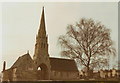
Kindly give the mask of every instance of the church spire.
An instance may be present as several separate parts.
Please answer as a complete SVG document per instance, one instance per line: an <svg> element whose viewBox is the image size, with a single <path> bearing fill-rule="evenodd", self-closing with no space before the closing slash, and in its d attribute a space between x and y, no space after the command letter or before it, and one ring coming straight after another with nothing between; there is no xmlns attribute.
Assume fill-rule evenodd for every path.
<svg viewBox="0 0 120 83"><path fill-rule="evenodd" d="M40 23L39 31L38 32L38 36L42 37L46 37L46 33L45 20L44 12L44 8L43 6L42 13Z"/></svg>
<svg viewBox="0 0 120 83"><path fill-rule="evenodd" d="M34 58L33 56L34 60L35 60L35 59L40 57L43 56L48 56L48 40L47 42L48 38L46 34L45 20L44 12L44 8L43 6L42 13L40 23L39 29L38 33L36 37L35 51Z"/></svg>

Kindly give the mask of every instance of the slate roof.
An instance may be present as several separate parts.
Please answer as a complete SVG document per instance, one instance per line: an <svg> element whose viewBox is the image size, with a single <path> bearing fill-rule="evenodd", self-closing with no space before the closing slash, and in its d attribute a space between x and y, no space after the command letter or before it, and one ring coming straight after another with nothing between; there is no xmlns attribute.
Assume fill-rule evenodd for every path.
<svg viewBox="0 0 120 83"><path fill-rule="evenodd" d="M51 70L58 71L63 71L74 72L78 72L78 69L76 64L74 60L69 59L57 58L52 57L48 58L50 59ZM34 68L35 66L33 61L29 54L27 54L29 53L25 54L17 59L15 63L13 64L11 68L20 68L24 69L29 68Z"/></svg>
<svg viewBox="0 0 120 83"><path fill-rule="evenodd" d="M72 72L73 71L78 72L78 69L76 64L74 60L69 59L57 58L50 57L51 70L60 71L67 71Z"/></svg>
<svg viewBox="0 0 120 83"><path fill-rule="evenodd" d="M34 66L33 60L32 59L29 54L28 52L26 55L25 53L22 57L21 55L12 66L11 68L18 68L19 67L23 69L26 68L33 68Z"/></svg>

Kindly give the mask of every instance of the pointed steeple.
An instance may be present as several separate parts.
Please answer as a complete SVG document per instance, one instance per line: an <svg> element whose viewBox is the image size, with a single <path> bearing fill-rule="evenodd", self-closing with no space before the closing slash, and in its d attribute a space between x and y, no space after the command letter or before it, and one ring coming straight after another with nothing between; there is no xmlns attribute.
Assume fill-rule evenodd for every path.
<svg viewBox="0 0 120 83"><path fill-rule="evenodd" d="M40 23L39 31L38 32L38 36L41 37L46 37L46 33L45 20L44 12L44 8L43 6L42 13Z"/></svg>
<svg viewBox="0 0 120 83"><path fill-rule="evenodd" d="M44 8L43 6L42 13L40 23L38 34L37 33L36 40L35 49L34 60L39 57L44 56L48 56L48 40L47 42L48 38L46 34L45 20L44 12Z"/></svg>
<svg viewBox="0 0 120 83"><path fill-rule="evenodd" d="M45 28L46 30L45 23L44 8L43 6L42 13L40 23L40 25L38 33L36 37L36 41L34 54L33 59L37 70L38 69L40 67L41 63L45 64L47 68L47 71L45 72L49 73L48 70L50 70L50 63L49 58L48 47L48 43L47 39L48 41L48 35L47 37L46 32ZM45 79L49 79L51 77L49 76L45 76Z"/></svg>

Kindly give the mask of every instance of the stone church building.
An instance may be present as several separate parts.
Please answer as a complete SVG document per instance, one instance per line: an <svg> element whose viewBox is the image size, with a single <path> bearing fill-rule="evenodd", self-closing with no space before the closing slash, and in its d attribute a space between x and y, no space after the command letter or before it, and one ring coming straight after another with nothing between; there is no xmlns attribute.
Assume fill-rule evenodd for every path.
<svg viewBox="0 0 120 83"><path fill-rule="evenodd" d="M2 81L30 81L47 80L74 80L78 78L78 69L76 64L74 60L68 59L59 58L51 57L50 56L48 52L48 38L46 34L45 19L44 12L44 8L43 8L41 17L39 30L37 35L36 38L35 50L34 54L33 59L31 57L29 53L29 52L19 57L13 65L9 69L5 69L6 63L4 60L3 66L2 77Z"/></svg>

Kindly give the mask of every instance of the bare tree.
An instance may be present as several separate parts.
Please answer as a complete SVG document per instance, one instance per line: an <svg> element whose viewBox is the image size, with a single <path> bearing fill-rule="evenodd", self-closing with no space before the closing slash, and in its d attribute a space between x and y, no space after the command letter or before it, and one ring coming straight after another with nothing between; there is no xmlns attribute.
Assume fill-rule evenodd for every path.
<svg viewBox="0 0 120 83"><path fill-rule="evenodd" d="M110 65L109 67L109 59L108 59L104 57L100 57L102 58L92 59L95 60L91 62L93 63L90 64L90 69L95 70L93 69L97 70L104 69L109 69Z"/></svg>
<svg viewBox="0 0 120 83"><path fill-rule="evenodd" d="M113 43L110 36L110 29L108 29L103 25L99 22L96 22L91 19L85 19L83 18L79 21L81 22L76 23L76 25L68 25L66 34L65 35L61 35L58 40L63 49L61 53L63 57L64 56L65 56L75 59L79 59L82 65L84 65L87 69L88 72L93 66L96 67L97 67L97 65L102 63L105 64L107 59L106 57L112 55L112 54L115 55L115 51L116 52L113 46Z"/></svg>

